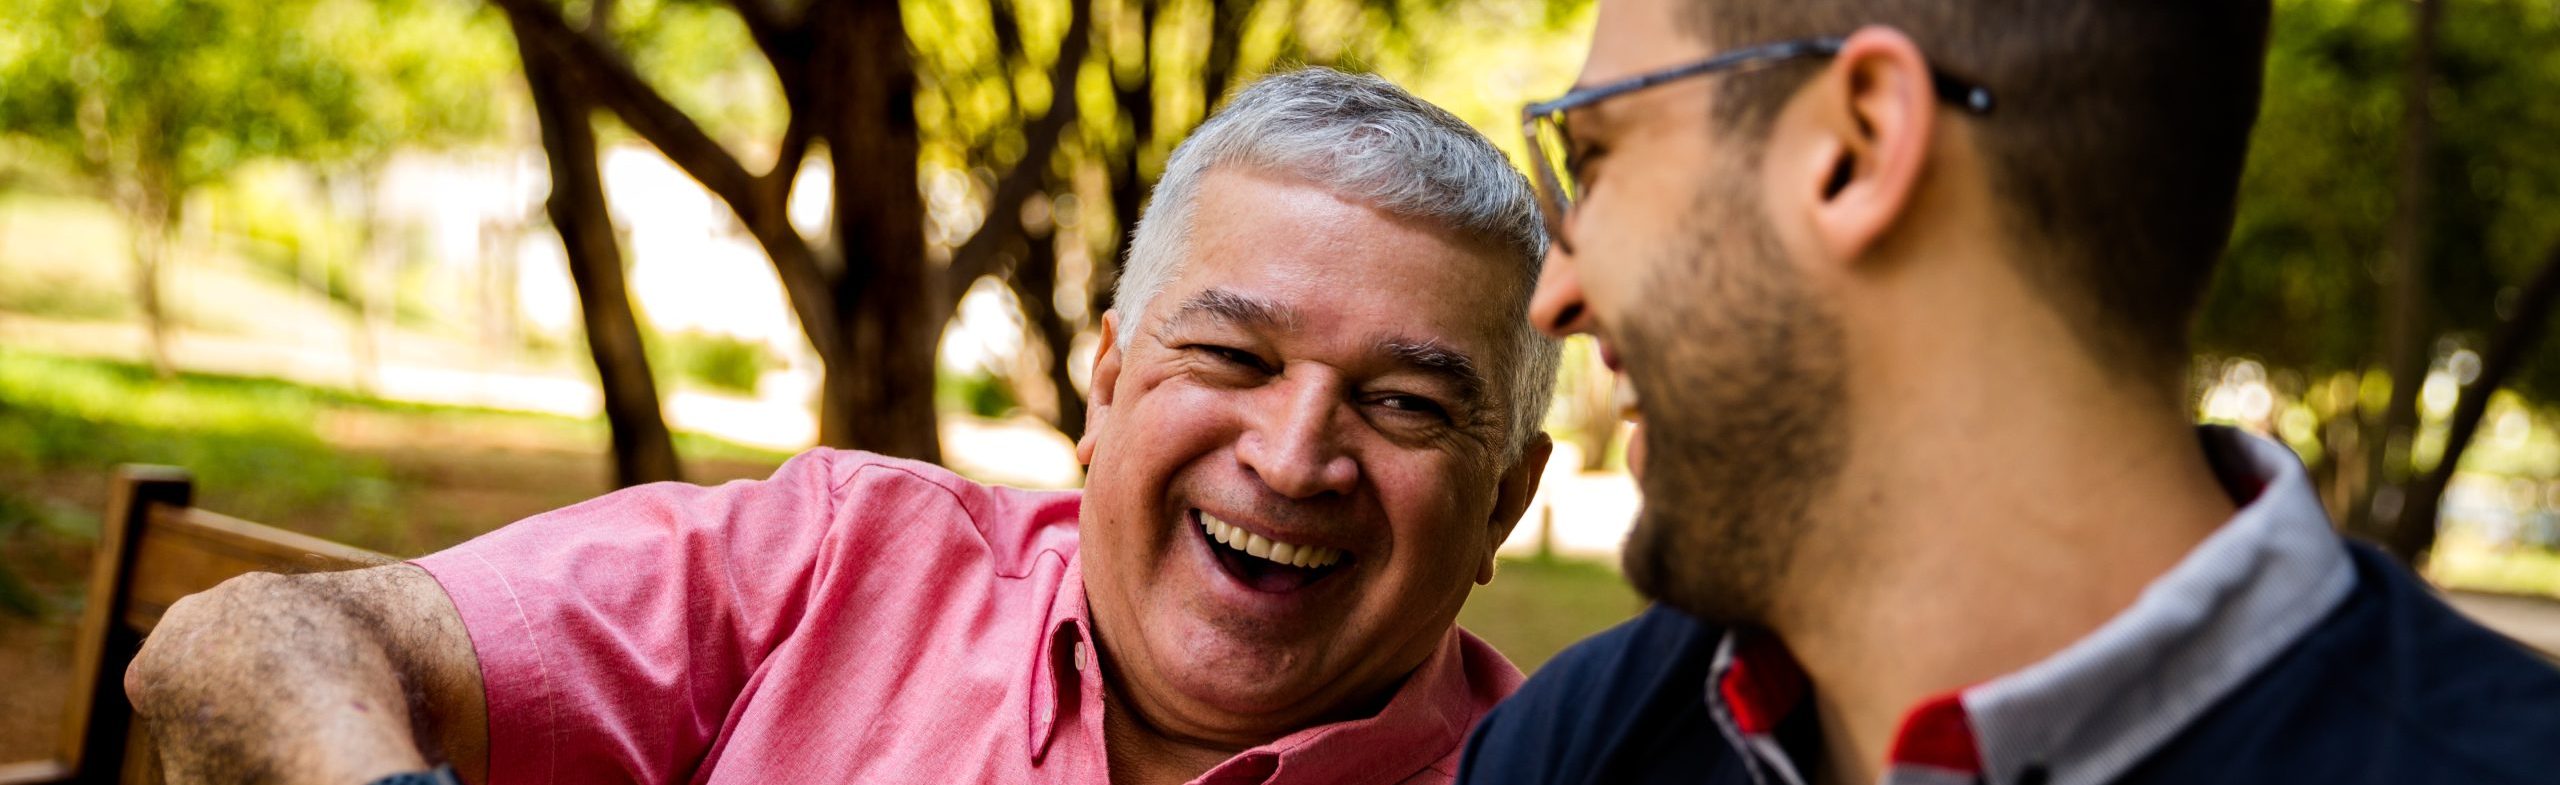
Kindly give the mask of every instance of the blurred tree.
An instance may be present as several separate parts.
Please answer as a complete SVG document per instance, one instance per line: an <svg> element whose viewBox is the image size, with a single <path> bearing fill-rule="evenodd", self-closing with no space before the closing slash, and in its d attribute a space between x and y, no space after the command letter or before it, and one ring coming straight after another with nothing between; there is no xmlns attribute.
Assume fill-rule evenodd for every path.
<svg viewBox="0 0 2560 785"><path fill-rule="evenodd" d="M2385 532L2389 551L2413 563L2432 548L2439 529L2442 500L2487 411L2490 398L2516 373L2543 342L2555 301L2560 301L2560 247L2554 247L2534 278L2505 303L2506 318L2488 343L2476 377L2465 386L2448 422L2443 451L2432 469L2410 484L2408 507L2395 526Z"/></svg>
<svg viewBox="0 0 2560 785"><path fill-rule="evenodd" d="M523 44L519 36L520 56L549 168L551 193L545 206L561 242L579 302L590 355L597 370L611 442L616 486L681 480L680 464L663 414L638 320L628 293L623 258L604 189L591 104L564 78L562 67L547 50ZM592 2L585 28L591 36L605 30L613 3Z"/></svg>
<svg viewBox="0 0 2560 785"><path fill-rule="evenodd" d="M709 189L770 256L800 324L825 367L820 404L820 442L937 460L931 389L939 337L960 298L979 277L999 276L1023 306L1030 334L1046 352L1044 412L1064 433L1080 434L1084 406L1067 358L1106 302L1121 238L1171 145L1230 87L1280 62L1333 63L1410 36L1407 18L1447 8L1449 0L1208 0L969 0L904 3L635 1L633 23L616 22L608 36L582 33L554 0L490 0L507 13L524 45L556 57L565 78ZM651 36L649 19L716 8L735 20L780 97L779 129L716 118L717 101L687 98L705 79L701 71L654 79L648 61L699 40ZM820 155L832 165L832 217L817 237L806 236L787 216L794 186L808 158ZM925 172L959 172L965 204L943 216L926 209ZM741 148L772 153L771 163L755 173L722 137L775 140Z"/></svg>
<svg viewBox="0 0 2560 785"><path fill-rule="evenodd" d="M2382 281L2383 307L2380 333L2381 365L2390 380L2389 395L2379 416L2366 418L2371 436L2364 445L2371 490L2345 512L2349 531L2387 542L2394 539L2391 531L2405 504L2404 486L2418 413L2418 394L2430 365L2432 311L2425 302L2430 251L2427 241L2433 209L2434 121L2435 52L2444 4L2441 0L2414 0L2407 5L2411 26L2403 57L2392 220L2387 224Z"/></svg>
<svg viewBox="0 0 2560 785"><path fill-rule="evenodd" d="M2314 474L2327 486L2334 513L2373 508L2378 493L2390 515L2356 528L2362 536L2390 542L2402 558L2414 558L2433 531L2435 499L2418 499L2428 486L2386 492L2427 474L2450 449L2442 420L2404 419L2411 434L2392 447L2388 410L2416 405L2428 358L2442 359L2496 329L2539 335L2540 324L2522 325L2525 287L2560 234L2560 149L2522 129L2560 127L2560 106L2546 99L2560 89L2560 8L2528 0L2464 0L2441 9L2431 58L2413 58L2424 6L2378 0L2279 0L2271 44L2266 103L2255 137L2232 245L2198 325L2199 348L2211 354L2255 356L2307 378L2301 393L2320 422L2312 429ZM2501 382L2538 399L2560 391L2560 365L2547 345L2510 365L2517 375L2496 381L2483 372L2462 395L2483 400ZM2381 332L2415 313L2416 370L2394 369ZM2423 106L2409 106L2410 84L2429 84ZM2418 59L2431 61L2432 75L2412 73ZM2385 307L2396 291L2408 305ZM2406 130L2423 117L2423 135Z"/></svg>
<svg viewBox="0 0 2560 785"><path fill-rule="evenodd" d="M927 170L953 172L988 209L963 212L968 240L953 242L950 284L961 292L980 274L1002 277L1025 316L1026 347L1041 354L1037 377L1008 379L1041 415L1071 439L1082 436L1086 406L1072 373L1076 340L1091 335L1108 304L1129 232L1170 151L1226 94L1276 67L1323 65L1362 71L1379 62L1430 59L1418 28L1448 29L1459 15L1489 7L1513 8L1532 27L1551 30L1572 20L1586 2L1490 2L1358 0L1050 0L910 0L906 5L920 90L917 104ZM1021 166L1029 128L1046 108L1041 96L1060 93L1054 52L1036 46L1075 14L1091 14L1096 36L1072 91L1083 119L1047 166ZM1505 95L1493 128L1506 126L1520 96ZM1016 197L1018 184L1036 192L1031 198ZM1550 76L1560 85L1571 73L1559 70ZM928 231L929 238L946 238L953 232Z"/></svg>
<svg viewBox="0 0 2560 785"><path fill-rule="evenodd" d="M824 366L820 404L820 442L927 460L940 460L931 385L938 338L959 294L988 254L956 255L940 277L927 263L924 239L925 211L916 176L919 146L914 113L915 84L901 9L888 3L812 2L783 7L749 0L729 5L777 82L786 115L771 165L758 175L635 69L618 41L574 30L550 0L493 0L506 12L525 48L542 51L586 95L613 113L725 204L770 257L795 313ZM1075 110L1073 100L1052 100L1040 120L1027 127L1020 161L989 213L1018 211ZM830 232L814 242L791 224L788 211L793 185L811 152L820 144L833 166ZM1080 4L1058 42L1059 95L1065 95L1088 38L1089 17Z"/></svg>
<svg viewBox="0 0 2560 785"><path fill-rule="evenodd" d="M187 196L193 189L221 180L245 161L288 157L322 166L383 156L394 144L423 144L485 130L491 121L482 91L469 83L476 73L466 15L436 0L27 0L0 9L0 84L0 131L24 138L81 173L132 225L136 295L148 325L150 361L164 376L171 372L162 279Z"/></svg>

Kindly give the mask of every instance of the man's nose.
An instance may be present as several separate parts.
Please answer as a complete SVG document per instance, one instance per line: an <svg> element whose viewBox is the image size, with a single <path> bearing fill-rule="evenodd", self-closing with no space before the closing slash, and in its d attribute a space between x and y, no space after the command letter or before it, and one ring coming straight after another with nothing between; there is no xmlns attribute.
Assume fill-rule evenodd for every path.
<svg viewBox="0 0 2560 785"><path fill-rule="evenodd" d="M1341 398L1329 383L1310 379L1281 382L1265 389L1266 396L1236 448L1240 460L1272 490L1289 498L1308 498L1327 493L1349 494L1360 479L1357 462L1341 448L1335 420L1340 412Z"/></svg>
<svg viewBox="0 0 2560 785"><path fill-rule="evenodd" d="M1529 317L1534 327L1558 338L1589 331L1589 317L1576 264L1572 256L1561 249L1559 244L1551 242L1530 303Z"/></svg>

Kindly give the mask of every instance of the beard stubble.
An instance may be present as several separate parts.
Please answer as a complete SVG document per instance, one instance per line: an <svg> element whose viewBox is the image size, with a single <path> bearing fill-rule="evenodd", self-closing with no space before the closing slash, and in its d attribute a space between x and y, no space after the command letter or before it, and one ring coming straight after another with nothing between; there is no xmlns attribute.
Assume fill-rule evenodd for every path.
<svg viewBox="0 0 2560 785"><path fill-rule="evenodd" d="M1844 348L1839 320L1814 300L1755 200L1732 193L1703 193L1690 213L1699 220L1678 245L1665 247L1649 262L1646 289L1656 300L1639 306L1619 331L1645 411L1643 505L1622 555L1631 584L1645 595L1711 623L1764 625L1806 538L1818 535L1813 505L1832 485L1846 451Z"/></svg>

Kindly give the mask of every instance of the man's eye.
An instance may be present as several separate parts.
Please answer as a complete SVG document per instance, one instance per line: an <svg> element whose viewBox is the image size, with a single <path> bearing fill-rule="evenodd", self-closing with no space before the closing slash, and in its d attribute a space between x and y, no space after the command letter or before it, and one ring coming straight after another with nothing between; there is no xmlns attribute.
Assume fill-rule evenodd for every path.
<svg viewBox="0 0 2560 785"><path fill-rule="evenodd" d="M1246 351L1230 347L1202 344L1185 347L1189 350L1205 355L1224 364L1257 371L1268 371L1268 366L1258 356Z"/></svg>
<svg viewBox="0 0 2560 785"><path fill-rule="evenodd" d="M1395 411L1432 417L1442 420L1448 420L1448 415L1446 409L1430 399L1416 395L1394 394L1376 398L1376 404Z"/></svg>
<svg viewBox="0 0 2560 785"><path fill-rule="evenodd" d="M1574 182L1577 192L1586 192L1596 173L1593 166L1596 161L1605 156L1605 150L1596 145L1586 144L1577 144L1568 154L1566 161L1567 174Z"/></svg>

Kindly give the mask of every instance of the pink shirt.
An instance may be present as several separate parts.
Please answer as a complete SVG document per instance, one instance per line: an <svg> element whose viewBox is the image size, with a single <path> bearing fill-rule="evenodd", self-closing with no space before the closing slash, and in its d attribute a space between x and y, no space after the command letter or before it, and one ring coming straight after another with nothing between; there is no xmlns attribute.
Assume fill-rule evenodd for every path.
<svg viewBox="0 0 2560 785"><path fill-rule="evenodd" d="M523 783L1106 782L1102 686L1077 558L1079 494L980 486L933 465L819 448L792 459L767 480L709 488L671 483L632 488L531 518L415 562L433 574L458 606L480 660L488 700L492 785ZM1449 782L1467 729L1521 681L1518 671L1482 640L1455 628L1376 717L1304 729L1227 760L1198 783L1352 783Z"/></svg>

